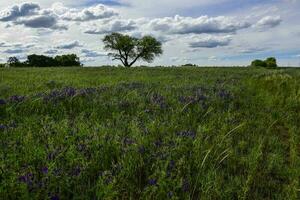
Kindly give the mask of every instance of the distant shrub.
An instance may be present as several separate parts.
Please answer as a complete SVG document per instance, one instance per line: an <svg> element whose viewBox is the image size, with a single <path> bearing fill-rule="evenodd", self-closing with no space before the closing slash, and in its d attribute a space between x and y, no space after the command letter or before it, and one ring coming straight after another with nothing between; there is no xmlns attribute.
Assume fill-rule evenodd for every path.
<svg viewBox="0 0 300 200"><path fill-rule="evenodd" d="M261 60L254 60L251 64L252 67L266 67L267 66L265 62Z"/></svg>
<svg viewBox="0 0 300 200"><path fill-rule="evenodd" d="M276 68L277 67L277 63L276 58L272 57L270 57L265 60L266 66L266 67L271 68Z"/></svg>
<svg viewBox="0 0 300 200"><path fill-rule="evenodd" d="M267 59L263 61L264 60L257 60L259 59L252 61L251 66L252 67L260 67L271 68L275 68L277 67L277 63L276 58L272 57L271 57L267 58Z"/></svg>
<svg viewBox="0 0 300 200"><path fill-rule="evenodd" d="M187 64L181 65L184 67L196 67L198 65L189 63Z"/></svg>

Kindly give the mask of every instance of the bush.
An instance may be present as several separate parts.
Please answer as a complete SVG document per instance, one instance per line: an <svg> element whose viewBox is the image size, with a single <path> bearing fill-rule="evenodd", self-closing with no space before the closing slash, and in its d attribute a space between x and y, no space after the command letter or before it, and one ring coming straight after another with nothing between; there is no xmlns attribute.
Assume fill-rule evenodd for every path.
<svg viewBox="0 0 300 200"><path fill-rule="evenodd" d="M252 61L251 66L254 67L260 67L271 68L275 68L277 67L277 63L276 58L272 57L267 58L265 61L260 60L256 60Z"/></svg>
<svg viewBox="0 0 300 200"><path fill-rule="evenodd" d="M276 68L277 66L277 62L275 58L274 57L270 57L265 60L265 61L267 68Z"/></svg>
<svg viewBox="0 0 300 200"><path fill-rule="evenodd" d="M267 66L265 62L261 60L254 60L251 64L252 67L266 67Z"/></svg>

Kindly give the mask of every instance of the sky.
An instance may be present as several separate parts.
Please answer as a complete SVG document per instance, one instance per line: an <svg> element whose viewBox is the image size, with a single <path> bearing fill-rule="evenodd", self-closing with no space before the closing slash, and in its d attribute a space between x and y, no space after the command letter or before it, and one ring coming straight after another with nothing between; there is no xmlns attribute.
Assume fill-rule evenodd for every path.
<svg viewBox="0 0 300 200"><path fill-rule="evenodd" d="M280 66L300 66L300 0L161 0L157 1L145 0L66 0L58 2L57 0L38 0L34 1L10 0L11 1L0 1L0 63L4 63L10 56L15 56L24 61L29 54L42 54L50 56L73 53L77 54L85 66L113 65L119 63L111 60L106 54L110 53L104 50L102 40L107 33L118 32L140 38L146 35L150 35L162 42L164 54L150 64L140 62L136 65L163 66L180 65L190 63L202 66L244 66L249 65L253 59L264 59L268 57L276 57Z"/></svg>

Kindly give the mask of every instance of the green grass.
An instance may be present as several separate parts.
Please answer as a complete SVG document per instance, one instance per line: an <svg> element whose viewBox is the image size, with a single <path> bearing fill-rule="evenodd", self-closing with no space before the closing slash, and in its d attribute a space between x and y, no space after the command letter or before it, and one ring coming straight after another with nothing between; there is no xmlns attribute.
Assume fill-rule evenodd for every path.
<svg viewBox="0 0 300 200"><path fill-rule="evenodd" d="M273 70L242 68L186 68L54 68L0 69L0 99L4 99L6 103L0 106L0 195L2 199L170 199L300 199L300 69L281 69ZM25 99L14 97L14 95L25 96Z"/></svg>

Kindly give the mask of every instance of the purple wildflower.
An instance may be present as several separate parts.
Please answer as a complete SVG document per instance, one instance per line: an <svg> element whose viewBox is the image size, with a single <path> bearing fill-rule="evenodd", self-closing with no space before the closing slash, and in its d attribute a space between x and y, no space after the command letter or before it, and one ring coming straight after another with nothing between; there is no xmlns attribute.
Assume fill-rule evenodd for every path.
<svg viewBox="0 0 300 200"><path fill-rule="evenodd" d="M74 176L79 176L81 172L81 168L78 166L77 166L72 170L71 175Z"/></svg>
<svg viewBox="0 0 300 200"><path fill-rule="evenodd" d="M0 99L0 105L5 105L6 103L7 102L3 99Z"/></svg>
<svg viewBox="0 0 300 200"><path fill-rule="evenodd" d="M231 96L230 92L227 91L223 89L222 89L218 92L218 96L221 98L227 100L225 99L230 99L231 97Z"/></svg>
<svg viewBox="0 0 300 200"><path fill-rule="evenodd" d="M148 181L149 185L153 186L157 184L157 180L155 179L151 179Z"/></svg>
<svg viewBox="0 0 300 200"><path fill-rule="evenodd" d="M67 87L62 90L62 94L67 97L72 97L76 95L76 89L71 87Z"/></svg>
<svg viewBox="0 0 300 200"><path fill-rule="evenodd" d="M44 174L48 174L48 167L43 167L41 170L42 173Z"/></svg>
<svg viewBox="0 0 300 200"><path fill-rule="evenodd" d="M177 136L182 137L187 137L193 139L197 138L196 137L196 133L197 132L188 130L186 131L182 131L177 133Z"/></svg>
<svg viewBox="0 0 300 200"><path fill-rule="evenodd" d="M190 188L190 185L188 179L185 178L182 182L182 186L181 187L183 192L188 192Z"/></svg>
<svg viewBox="0 0 300 200"><path fill-rule="evenodd" d="M135 141L134 140L127 137L126 136L123 140L123 144L126 145L131 145L135 143Z"/></svg>
<svg viewBox="0 0 300 200"><path fill-rule="evenodd" d="M50 200L59 200L60 199L58 195L54 195L50 197Z"/></svg>
<svg viewBox="0 0 300 200"><path fill-rule="evenodd" d="M138 151L140 154L144 154L146 150L144 146L139 146Z"/></svg>
<svg viewBox="0 0 300 200"><path fill-rule="evenodd" d="M25 96L21 96L15 95L13 97L12 95L9 99L9 101L15 103L19 103L25 100Z"/></svg>
<svg viewBox="0 0 300 200"><path fill-rule="evenodd" d="M3 131L7 129L7 126L2 124L0 124L0 131Z"/></svg>
<svg viewBox="0 0 300 200"><path fill-rule="evenodd" d="M166 105L165 98L159 94L155 93L153 94L152 95L150 99L151 103L154 104L158 105L162 108L166 108Z"/></svg>

